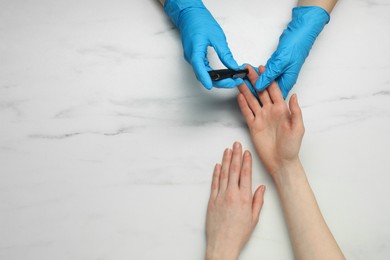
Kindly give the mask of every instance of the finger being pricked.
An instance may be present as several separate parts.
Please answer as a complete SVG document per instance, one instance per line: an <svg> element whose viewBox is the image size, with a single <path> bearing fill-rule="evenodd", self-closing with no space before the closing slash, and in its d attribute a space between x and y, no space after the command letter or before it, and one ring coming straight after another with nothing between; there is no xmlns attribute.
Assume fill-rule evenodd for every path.
<svg viewBox="0 0 390 260"><path fill-rule="evenodd" d="M247 77L252 85L253 85L253 79L255 79L259 78L259 74L256 71L252 66L247 64L244 68L248 70L248 73L246 77ZM244 84L243 84L238 87L241 93L244 94L248 92L248 91L250 92L249 88Z"/></svg>
<svg viewBox="0 0 390 260"><path fill-rule="evenodd" d="M238 87L246 102L240 102L243 104L247 104L252 112L255 114L260 112L261 108L260 104L257 99L252 93L249 89L247 85L244 83ZM248 77L255 78L253 77L258 77L257 72L250 66L248 65L244 68L248 69L249 73L248 72Z"/></svg>

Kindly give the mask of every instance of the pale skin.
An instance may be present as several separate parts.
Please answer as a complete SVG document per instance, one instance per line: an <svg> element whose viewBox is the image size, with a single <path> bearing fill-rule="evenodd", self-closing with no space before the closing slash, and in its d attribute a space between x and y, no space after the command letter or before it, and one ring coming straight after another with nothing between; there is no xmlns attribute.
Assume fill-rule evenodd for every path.
<svg viewBox="0 0 390 260"><path fill-rule="evenodd" d="M206 260L224 260L237 259L241 250L248 240L255 227L258 222L261 209L263 204L264 199L265 186L261 185L257 189L252 196L252 158L250 152L246 150L242 156L242 148L240 143L234 142L233 149L226 149L223 156L222 164L217 164L214 170L211 188L211 192L208 206L206 222L207 245L206 256Z"/></svg>
<svg viewBox="0 0 390 260"><path fill-rule="evenodd" d="M275 183L281 200L294 252L296 259L345 259L337 243L326 224L307 179L298 155L304 132L302 116L296 95L292 96L288 106L284 101L279 88L274 81L265 91L258 92L262 107L245 85L241 85L238 100L242 113L247 122L256 151ZM214 171L210 198L208 206L206 226L207 242L206 259L237 259L242 248L248 240L258 221L263 202L265 186L260 186L252 197L251 184L251 155L247 150L242 157L242 149L240 143L235 143L233 150L226 150L221 165L217 164ZM330 14L338 0L299 0L297 6L319 6L323 8ZM251 67L247 67L250 71L248 76L253 86L259 76ZM261 66L258 71L263 72L265 68ZM164 5L164 0L159 1Z"/></svg>
<svg viewBox="0 0 390 260"><path fill-rule="evenodd" d="M319 6L323 8L330 14L334 7L337 1L338 0L299 0L297 6ZM159 0L162 5L164 5L165 0Z"/></svg>
<svg viewBox="0 0 390 260"><path fill-rule="evenodd" d="M292 95L288 107L277 84L273 82L267 89L258 93L261 106L258 101L244 84L239 87L240 93L237 98L242 113L247 123L256 152L274 181L278 191L296 259L306 260L317 259L346 259L325 222L310 186L298 155L304 133L304 128L301 109L298 104L297 95ZM215 237L219 237L219 245L228 244L228 248L216 252L211 259L237 259L237 249L241 250L243 241L248 241L249 225L236 221L226 215L247 214L247 216L241 216L241 220L253 218L253 212L241 208L240 212L234 212L238 207L230 207L230 211L222 210L230 206L225 203L224 207L213 208L214 212L208 209L207 220L214 215L220 215L219 219L224 219L224 225L218 225L211 227L207 224L207 239L208 247L215 241ZM236 232L234 237L224 234L225 228L231 225L242 225L241 229L236 226L232 230L247 230L240 232ZM249 71L248 78L253 84L259 76L250 66L246 66ZM217 252L232 252L231 255L220 257ZM265 67L259 66L260 73L264 72ZM241 197L236 193L236 201Z"/></svg>
<svg viewBox="0 0 390 260"><path fill-rule="evenodd" d="M244 84L239 87L241 93L237 96L241 111L247 122L256 151L275 183L280 197L292 244L294 253L296 259L345 259L343 254L327 225L322 215L301 163L298 155L304 133L304 127L301 110L299 106L296 93L291 97L288 107L277 84L273 82L267 89L259 93L260 104ZM259 76L251 67L247 66L250 72L248 77L253 84ZM264 72L265 67L259 66L260 73Z"/></svg>

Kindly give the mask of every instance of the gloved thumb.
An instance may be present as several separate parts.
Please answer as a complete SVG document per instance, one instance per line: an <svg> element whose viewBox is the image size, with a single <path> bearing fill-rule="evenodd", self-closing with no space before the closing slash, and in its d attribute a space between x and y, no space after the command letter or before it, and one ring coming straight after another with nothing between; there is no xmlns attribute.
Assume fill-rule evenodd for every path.
<svg viewBox="0 0 390 260"><path fill-rule="evenodd" d="M256 82L255 87L257 91L261 91L268 87L271 83L283 73L287 65L283 60L282 55L277 55L279 54L274 53L270 59L268 61L266 65L266 69L264 73L262 73L258 80Z"/></svg>
<svg viewBox="0 0 390 260"><path fill-rule="evenodd" d="M207 71L208 67L208 63L206 55L206 52L207 46L204 46L203 48L197 51L194 51L192 54L191 64L198 80L199 80L206 89L211 90L212 86L212 82L210 77Z"/></svg>

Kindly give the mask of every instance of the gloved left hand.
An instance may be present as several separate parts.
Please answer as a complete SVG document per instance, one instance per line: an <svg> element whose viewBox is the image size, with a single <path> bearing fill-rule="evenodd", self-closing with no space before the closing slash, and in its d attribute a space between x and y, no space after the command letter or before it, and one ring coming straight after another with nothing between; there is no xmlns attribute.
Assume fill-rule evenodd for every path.
<svg viewBox="0 0 390 260"><path fill-rule="evenodd" d="M261 91L270 85L275 79L278 84L282 92L284 98L286 98L288 93L296 82L299 72L308 55L316 38L322 30L324 26L328 23L330 18L328 13L322 8L318 6L301 6L293 8L292 20L284 31L279 40L278 47L266 64L266 70L257 81L255 87L257 91Z"/></svg>
<svg viewBox="0 0 390 260"><path fill-rule="evenodd" d="M210 90L213 86L221 88L232 88L243 83L243 79L226 79L219 81L212 81L208 73L212 69L207 58L207 47L212 46L215 50L219 58L225 66L231 69L238 69L238 64L234 59L227 43L225 35L222 29L204 5L201 0L165 0L164 9L167 14L172 20L181 33L182 43L184 51L184 56L187 62L191 64L198 79L202 83L206 89Z"/></svg>

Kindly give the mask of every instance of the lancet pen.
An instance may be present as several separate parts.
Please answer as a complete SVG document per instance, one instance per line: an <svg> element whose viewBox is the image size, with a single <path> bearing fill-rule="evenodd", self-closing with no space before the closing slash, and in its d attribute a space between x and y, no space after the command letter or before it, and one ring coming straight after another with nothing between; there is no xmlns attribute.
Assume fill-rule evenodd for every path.
<svg viewBox="0 0 390 260"><path fill-rule="evenodd" d="M208 72L210 76L213 81L217 81L229 78L235 79L239 78L243 78L250 72L246 69L242 70L222 69L219 69L221 70L216 70L208 71Z"/></svg>

